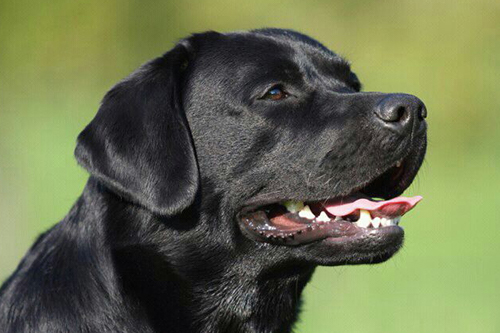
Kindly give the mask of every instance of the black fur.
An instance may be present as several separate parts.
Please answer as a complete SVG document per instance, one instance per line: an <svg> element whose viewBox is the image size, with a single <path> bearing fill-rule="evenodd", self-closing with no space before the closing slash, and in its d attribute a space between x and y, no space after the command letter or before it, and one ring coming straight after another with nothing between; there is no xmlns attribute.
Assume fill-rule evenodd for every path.
<svg viewBox="0 0 500 333"><path fill-rule="evenodd" d="M252 201L278 199L318 200L345 195L367 184L403 157L407 160L408 176L405 181L388 188L378 188L380 196L393 196L402 192L413 179L422 161L425 149L425 126L416 120L407 134L396 133L373 114L383 99L394 96L378 93L361 93L359 80L350 70L348 63L313 39L289 30L266 29L257 31L222 34L211 32L194 35L182 41L166 54L147 63L108 92L96 116L80 135L75 153L78 161L91 175L82 195L65 218L39 238L0 291L0 332L290 332L298 314L301 293L317 265L333 265L380 262L390 257L401 245L402 238L396 240L366 239L334 246L324 241L293 247L253 241L242 233L236 214ZM261 98L276 83L288 92L289 98L278 101ZM422 103L412 96L398 94L411 106Z"/></svg>

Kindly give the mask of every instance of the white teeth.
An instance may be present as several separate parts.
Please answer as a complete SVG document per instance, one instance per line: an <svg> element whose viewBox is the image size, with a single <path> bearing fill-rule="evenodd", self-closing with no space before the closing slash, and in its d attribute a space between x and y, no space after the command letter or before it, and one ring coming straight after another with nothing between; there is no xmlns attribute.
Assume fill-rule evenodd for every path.
<svg viewBox="0 0 500 333"><path fill-rule="evenodd" d="M389 218L380 217L376 217L372 218L369 211L361 209L359 209L360 215L358 221L354 222L355 225L362 228L367 228L371 227L375 228L391 226L398 225L400 221L401 217ZM331 220L323 210L317 218L308 205L304 205L304 203L300 201L294 201L290 200L283 203L289 212L294 213L298 213L299 216L310 220L316 219L316 221L321 222L330 222ZM338 222L343 221L343 217L339 216L336 216L333 221ZM400 166L402 161L399 161L396 166Z"/></svg>
<svg viewBox="0 0 500 333"><path fill-rule="evenodd" d="M357 225L358 227L367 228L371 226L371 227L376 228L398 225L399 222L401 217L397 217L392 219L380 217L376 217L372 219L369 211L365 210L360 210L360 217L358 221L353 224Z"/></svg>
<svg viewBox="0 0 500 333"><path fill-rule="evenodd" d="M381 218L381 222L382 226L391 226L398 225L399 221L400 221L401 217L397 217L395 218L391 218L393 219L387 218Z"/></svg>
<svg viewBox="0 0 500 333"><path fill-rule="evenodd" d="M324 211L322 211L318 217L316 219L317 221L328 222L330 221L330 219Z"/></svg>
<svg viewBox="0 0 500 333"><path fill-rule="evenodd" d="M308 205L306 205L306 206L302 208L298 214L300 217L310 219L314 219L316 216L313 214Z"/></svg>
<svg viewBox="0 0 500 333"><path fill-rule="evenodd" d="M399 167L397 168L401 167L402 163L402 161L398 161L396 164L396 167Z"/></svg>
<svg viewBox="0 0 500 333"><path fill-rule="evenodd" d="M370 224L372 221L371 217L369 212L365 210L360 210L360 218L353 224L355 224L359 227L367 228Z"/></svg>
<svg viewBox="0 0 500 333"><path fill-rule="evenodd" d="M283 204L287 209L290 212L295 213L302 210L304 207L304 206L303 202L299 201L294 201L290 200L283 203Z"/></svg>

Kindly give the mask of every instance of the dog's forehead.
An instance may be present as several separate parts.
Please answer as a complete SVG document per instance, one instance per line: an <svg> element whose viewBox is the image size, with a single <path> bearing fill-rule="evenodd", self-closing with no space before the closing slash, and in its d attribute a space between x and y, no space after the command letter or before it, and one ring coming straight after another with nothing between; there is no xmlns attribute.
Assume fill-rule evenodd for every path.
<svg viewBox="0 0 500 333"><path fill-rule="evenodd" d="M312 38L292 31L270 29L247 32L242 32L222 34L215 38L211 38L204 41L199 52L199 63L198 70L229 74L229 77L237 78L250 73L272 74L288 74L293 73L308 74L315 73L321 75L349 76L350 66L347 61Z"/></svg>
<svg viewBox="0 0 500 333"><path fill-rule="evenodd" d="M260 45L267 48L266 53L278 52L280 56L281 51L288 52L292 51L294 55L306 57L316 61L323 61L335 66L342 66L349 67L349 63L337 54L316 40L308 36L291 30L275 29L262 29L240 33L230 33L226 35L233 40L245 42L249 48L258 49Z"/></svg>

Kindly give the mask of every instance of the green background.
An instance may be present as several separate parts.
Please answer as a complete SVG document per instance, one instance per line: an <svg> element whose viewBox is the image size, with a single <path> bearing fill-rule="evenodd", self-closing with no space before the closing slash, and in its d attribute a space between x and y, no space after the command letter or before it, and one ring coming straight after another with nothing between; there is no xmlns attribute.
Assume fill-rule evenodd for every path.
<svg viewBox="0 0 500 333"><path fill-rule="evenodd" d="M352 67L364 84L365 91L405 92L417 95L425 102L429 111L429 146L427 158L417 179L407 193L424 195L424 201L402 220L407 236L404 248L389 262L375 266L319 268L305 292L305 306L296 332L500 332L500 195L500 72L500 0L442 1L418 0L390 1L220 1L47 1L1 0L0 5L0 280L4 280L13 270L36 236L64 216L83 188L87 175L76 163L72 155L76 136L96 113L102 95L115 83L144 62L171 48L177 40L191 33L207 30L228 31L272 26L290 28L309 34L352 61Z"/></svg>

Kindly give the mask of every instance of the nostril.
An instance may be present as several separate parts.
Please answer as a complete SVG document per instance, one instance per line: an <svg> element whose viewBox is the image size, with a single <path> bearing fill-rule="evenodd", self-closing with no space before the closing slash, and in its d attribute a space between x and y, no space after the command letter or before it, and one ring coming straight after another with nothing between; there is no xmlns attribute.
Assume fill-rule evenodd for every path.
<svg viewBox="0 0 500 333"><path fill-rule="evenodd" d="M395 123L404 122L409 116L409 112L406 106L402 105L392 105L394 106L383 107L378 109L376 113L379 118L384 121L390 123Z"/></svg>
<svg viewBox="0 0 500 333"><path fill-rule="evenodd" d="M401 106L396 110L395 114L396 120L395 118L394 122L399 122L405 120L404 118L407 118L408 114L406 107L402 106Z"/></svg>

